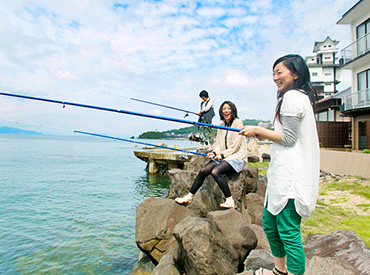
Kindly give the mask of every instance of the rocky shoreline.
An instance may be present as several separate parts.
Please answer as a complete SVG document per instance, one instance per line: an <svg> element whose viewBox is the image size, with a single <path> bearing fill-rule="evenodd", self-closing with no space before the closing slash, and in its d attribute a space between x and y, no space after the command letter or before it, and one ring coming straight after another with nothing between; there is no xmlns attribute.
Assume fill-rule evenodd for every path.
<svg viewBox="0 0 370 275"><path fill-rule="evenodd" d="M187 207L176 204L174 198L186 194L199 170L207 160L203 157L197 156L190 161L184 170L174 169L169 171L171 183L168 198L151 198L144 201L138 206L136 216L136 242L141 251L137 264L132 271L131 275L148 274L237 274L250 275L254 269L259 267L272 268L273 264L271 252L263 231L261 222L266 181L265 177L259 177L257 168L245 166L241 174L231 174L227 175L231 192L238 209L223 210L218 206L224 200L223 195L212 177L208 177L199 191L195 194L193 202ZM370 249L354 231L338 230L326 235L314 234L307 237L304 244L306 255L306 275L333 274L370 274Z"/></svg>

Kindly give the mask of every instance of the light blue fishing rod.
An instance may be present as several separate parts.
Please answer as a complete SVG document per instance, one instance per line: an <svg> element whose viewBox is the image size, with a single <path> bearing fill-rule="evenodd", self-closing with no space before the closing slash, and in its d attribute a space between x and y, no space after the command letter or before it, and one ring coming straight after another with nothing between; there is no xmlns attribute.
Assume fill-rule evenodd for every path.
<svg viewBox="0 0 370 275"><path fill-rule="evenodd" d="M67 105L93 109L104 111L114 112L124 114L139 116L151 118L182 123L205 127L213 128L238 132L242 131L240 129L211 124L185 120L183 119L172 118L168 117L142 113L130 111L110 108L91 105L76 103L51 99L36 97L27 96L23 95L15 94L0 92L0 96L1 95L20 98L33 100L62 104L64 108L66 104Z"/></svg>
<svg viewBox="0 0 370 275"><path fill-rule="evenodd" d="M100 134L88 132L76 130L74 130L74 133L84 134L87 135L105 138L116 140L129 142L134 143L151 146L156 147L173 150L178 151L185 153L188 153L203 156L207 156L207 154L195 152L190 151L176 148L165 146L151 144L149 143L141 142L133 140L121 138L111 136Z"/></svg>
<svg viewBox="0 0 370 275"><path fill-rule="evenodd" d="M184 117L187 117L189 113L192 114L196 115L196 113L191 111L189 111L175 107L170 106L162 104L152 102L139 99L133 98L129 98L132 100L153 105L162 107L175 110L184 112L186 113Z"/></svg>

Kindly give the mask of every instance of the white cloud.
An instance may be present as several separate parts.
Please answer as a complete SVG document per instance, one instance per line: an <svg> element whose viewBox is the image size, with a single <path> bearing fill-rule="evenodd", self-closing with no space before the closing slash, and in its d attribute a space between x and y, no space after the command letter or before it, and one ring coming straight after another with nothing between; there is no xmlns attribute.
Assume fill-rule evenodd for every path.
<svg viewBox="0 0 370 275"><path fill-rule="evenodd" d="M203 0L198 2L187 0L141 1L110 2L99 0L68 1L29 0L25 1L5 1L0 8L0 34L2 38L0 42L0 90L16 93L98 105L177 117L182 117L182 113L134 102L128 98L134 97L194 111L198 111L200 99L198 95L201 90L207 89L217 106L227 99L236 102L241 118L258 118L269 119L273 116L276 90L271 79L271 65L276 58L284 54L294 52L304 56L312 54L314 42L324 40L327 36L340 41L339 47L343 48L349 44L349 27L335 25L341 17L358 0L308 0L286 1L282 4L267 0L251 1L221 1ZM46 104L0 97L0 117L5 118L14 118L59 125L91 128L92 131L119 134L136 135L147 130L187 126L179 124L134 117L67 108L53 107ZM343 87L351 82L344 72ZM121 96L109 95L105 92Z"/></svg>

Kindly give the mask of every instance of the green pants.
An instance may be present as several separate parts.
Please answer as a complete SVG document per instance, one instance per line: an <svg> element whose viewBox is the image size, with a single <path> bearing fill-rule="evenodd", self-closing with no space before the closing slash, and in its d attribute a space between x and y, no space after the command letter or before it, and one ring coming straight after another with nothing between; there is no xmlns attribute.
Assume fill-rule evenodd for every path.
<svg viewBox="0 0 370 275"><path fill-rule="evenodd" d="M295 210L294 200L290 199L284 209L279 214L275 216L268 212L267 207L264 208L262 222L264 231L268 240L273 256L279 258L286 256L287 260L287 267L288 271L294 274L304 274L305 270L305 256L302 243L300 226L301 222L301 218Z"/></svg>
<svg viewBox="0 0 370 275"><path fill-rule="evenodd" d="M208 140L211 146L214 142L213 133L212 128L208 127L199 127L200 135L200 142L202 145ZM201 120L202 123L206 123L206 122L203 117Z"/></svg>

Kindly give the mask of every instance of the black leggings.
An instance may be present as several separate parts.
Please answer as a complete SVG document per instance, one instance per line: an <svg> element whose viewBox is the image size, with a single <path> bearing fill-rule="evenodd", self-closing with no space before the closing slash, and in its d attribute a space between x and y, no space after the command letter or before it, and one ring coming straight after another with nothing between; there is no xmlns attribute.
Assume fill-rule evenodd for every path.
<svg viewBox="0 0 370 275"><path fill-rule="evenodd" d="M205 166L203 166L195 179L190 190L190 193L195 194L199 189L202 185L206 177L211 174L224 194L226 198L230 197L231 195L230 189L229 189L227 180L226 179L222 174L224 174L235 170L232 167L229 163L225 161L221 161L221 162L217 164L216 162L211 160L212 161L208 162Z"/></svg>

